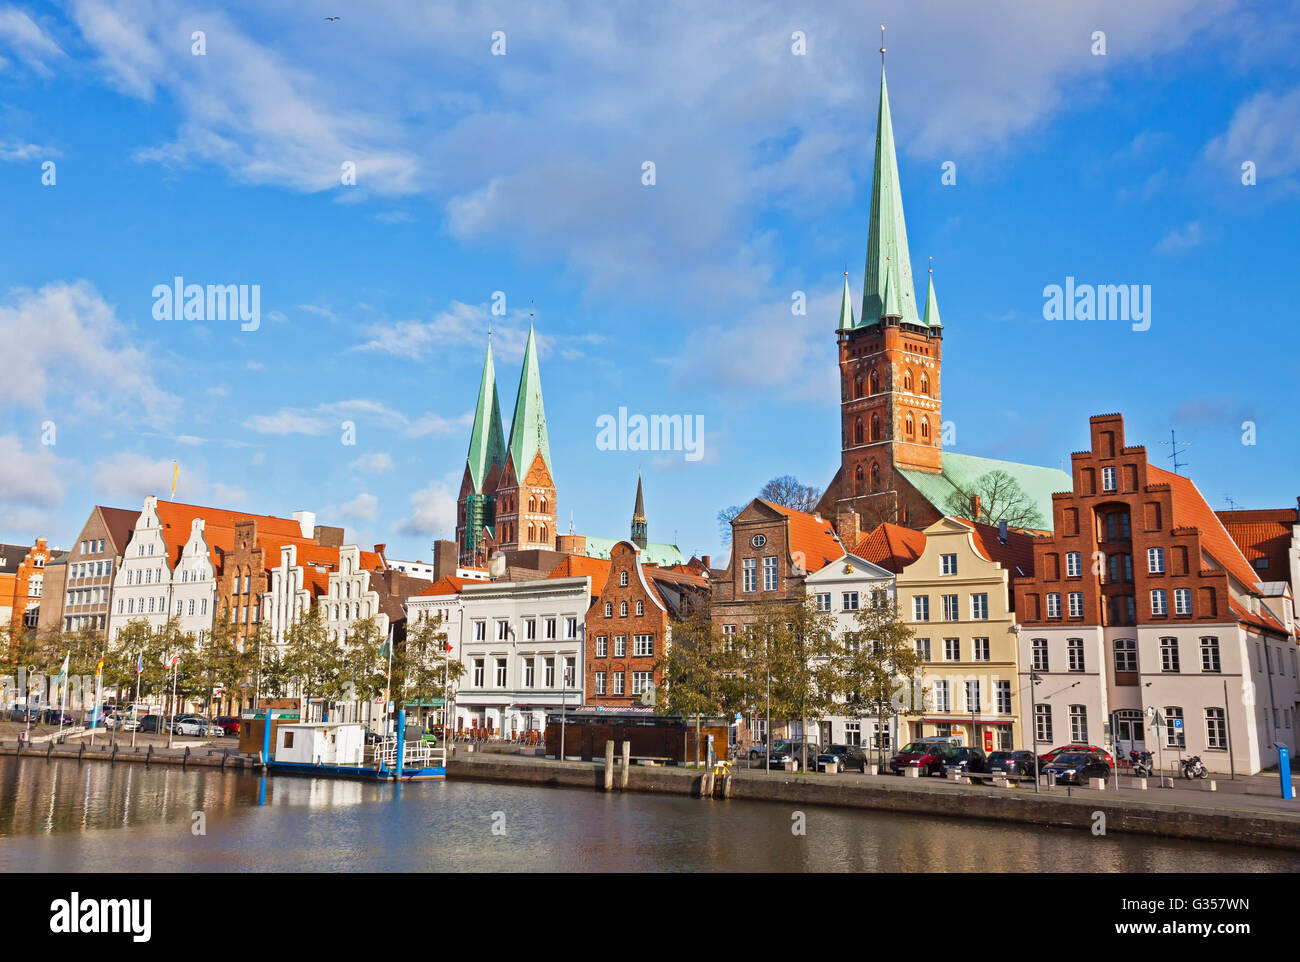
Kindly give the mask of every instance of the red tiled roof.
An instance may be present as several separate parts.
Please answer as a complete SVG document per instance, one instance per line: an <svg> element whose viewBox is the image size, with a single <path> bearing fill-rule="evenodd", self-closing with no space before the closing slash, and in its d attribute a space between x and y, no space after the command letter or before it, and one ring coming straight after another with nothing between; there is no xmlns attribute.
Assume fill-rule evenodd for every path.
<svg viewBox="0 0 1300 962"><path fill-rule="evenodd" d="M609 576L611 564L609 560L588 557L584 555L566 554L556 567L549 572L546 577L551 578L590 576L593 594L602 590Z"/></svg>
<svg viewBox="0 0 1300 962"><path fill-rule="evenodd" d="M310 540L304 540L299 522L293 520L159 500L156 506L167 550L169 563L174 566L179 560L181 552L188 540L193 519L200 518L204 520L204 534L214 566L220 567L222 555L217 551L228 552L233 549L236 522L247 520L257 521L259 544L264 538L277 544L292 543L303 545L315 545ZM277 546L274 562L278 564L279 554ZM337 564L337 548L334 559Z"/></svg>
<svg viewBox="0 0 1300 962"><path fill-rule="evenodd" d="M1166 483L1170 484L1173 503L1173 523L1175 527L1194 527L1200 531L1202 549L1250 591L1262 580L1191 480L1148 463L1148 478L1150 483Z"/></svg>
<svg viewBox="0 0 1300 962"><path fill-rule="evenodd" d="M1000 542L1000 531L997 527L961 518L956 518L974 529L973 537L976 548L983 557L1001 564L1009 573L1011 580L1033 577L1033 536L1012 530L1008 530L1006 543Z"/></svg>
<svg viewBox="0 0 1300 962"><path fill-rule="evenodd" d="M484 583L480 580L453 576L444 576L433 583L423 590L418 592L418 596L429 596L446 595L460 593L465 586L471 584Z"/></svg>
<svg viewBox="0 0 1300 962"><path fill-rule="evenodd" d="M773 503L764 499L755 499L788 518L789 544L792 554L801 554L804 559L804 569L810 573L815 572L844 554L844 548L839 542L830 523L818 516Z"/></svg>
<svg viewBox="0 0 1300 962"><path fill-rule="evenodd" d="M919 557L924 551L927 539L923 532L888 523L881 523L861 537L852 553L861 558L878 565L896 574Z"/></svg>
<svg viewBox="0 0 1300 962"><path fill-rule="evenodd" d="M109 540L114 547L116 553L124 553L133 531L140 512L137 510L121 509L102 506L97 506L109 534Z"/></svg>
<svg viewBox="0 0 1300 962"><path fill-rule="evenodd" d="M1261 580L1289 580L1289 552L1293 527L1300 519L1300 512L1292 508L1285 509L1223 511L1215 512L1233 540L1255 570ZM1267 566L1261 569L1256 563L1260 558L1267 559Z"/></svg>
<svg viewBox="0 0 1300 962"><path fill-rule="evenodd" d="M1266 609L1262 608L1258 615L1252 613L1236 602L1230 600L1229 605L1233 615L1241 622L1263 629L1289 636L1287 629Z"/></svg>

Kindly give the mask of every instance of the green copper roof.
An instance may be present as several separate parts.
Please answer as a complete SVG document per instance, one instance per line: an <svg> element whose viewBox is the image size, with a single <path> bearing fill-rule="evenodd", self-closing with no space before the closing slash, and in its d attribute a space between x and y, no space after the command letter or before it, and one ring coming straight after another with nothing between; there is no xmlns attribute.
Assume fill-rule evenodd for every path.
<svg viewBox="0 0 1300 962"><path fill-rule="evenodd" d="M925 305L924 322L927 327L941 328L943 326L941 321L933 283L933 276L931 271L929 277L927 297Z"/></svg>
<svg viewBox="0 0 1300 962"><path fill-rule="evenodd" d="M888 276L896 269L899 313L903 323L919 324L904 218L891 117L883 65L882 70L869 227L868 246L860 324L867 326L876 323L885 312L885 299Z"/></svg>
<svg viewBox="0 0 1300 962"><path fill-rule="evenodd" d="M518 478L521 482L539 451L548 470L552 470L534 331L531 325L524 355L509 441L509 452L513 460Z"/></svg>
<svg viewBox="0 0 1300 962"><path fill-rule="evenodd" d="M849 285L847 271L845 276L840 315L837 330L841 331L852 330L855 326L852 304L852 298Z"/></svg>
<svg viewBox="0 0 1300 962"><path fill-rule="evenodd" d="M639 474L632 521L646 521L643 499L642 482Z"/></svg>
<svg viewBox="0 0 1300 962"><path fill-rule="evenodd" d="M649 542L641 552L641 563L667 567L679 564L684 564L687 560L676 545ZM586 537L585 556L604 560L608 560L613 546L620 540L628 540L594 537Z"/></svg>
<svg viewBox="0 0 1300 962"><path fill-rule="evenodd" d="M901 317L903 312L899 305L898 294L899 283L897 279L897 271L890 262L886 271L885 290L881 312L881 317Z"/></svg>
<svg viewBox="0 0 1300 962"><path fill-rule="evenodd" d="M491 345L489 340L474 420L467 460L475 493L480 492L489 469L494 461L503 468L505 460L505 446Z"/></svg>
<svg viewBox="0 0 1300 962"><path fill-rule="evenodd" d="M971 492L979 478L992 471L1001 470L1013 477L1038 509L1044 529L1051 530L1053 525L1052 493L1071 491L1073 487L1072 476L1061 470L944 451L943 456L943 470L941 475L908 468L898 468L904 477L939 511L948 515L947 501L954 491Z"/></svg>

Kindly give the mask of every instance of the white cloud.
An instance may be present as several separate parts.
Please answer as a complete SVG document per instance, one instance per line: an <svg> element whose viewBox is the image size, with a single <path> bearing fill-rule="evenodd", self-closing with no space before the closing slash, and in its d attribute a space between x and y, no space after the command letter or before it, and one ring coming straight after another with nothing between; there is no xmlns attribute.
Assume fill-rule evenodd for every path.
<svg viewBox="0 0 1300 962"><path fill-rule="evenodd" d="M1300 171L1300 87L1280 92L1262 91L1241 104L1234 113L1226 131L1207 145L1205 152L1206 159L1223 173L1233 185L1239 184L1244 161L1255 163L1257 182L1263 185L1275 179L1289 177Z"/></svg>
<svg viewBox="0 0 1300 962"><path fill-rule="evenodd" d="M443 483L434 482L410 496L411 514L399 524L399 531L404 534L413 535L437 534L446 537L453 536L456 522L457 502L456 493Z"/></svg>
<svg viewBox="0 0 1300 962"><path fill-rule="evenodd" d="M148 494L167 499L170 495L174 464L171 459L155 459L139 453L121 451L101 460L92 467L92 481L96 496L111 500L123 500L129 505L141 503ZM199 471L181 465L176 492L176 500L187 503L197 503L205 489L205 484Z"/></svg>
<svg viewBox="0 0 1300 962"><path fill-rule="evenodd" d="M1182 227L1177 227L1168 231L1155 246L1155 250L1160 253L1174 253L1194 248L1202 245L1206 240L1204 231L1199 221L1193 221Z"/></svg>
<svg viewBox="0 0 1300 962"><path fill-rule="evenodd" d="M394 466L393 458L386 452L367 453L350 463L350 467L354 470L365 473L374 474L381 474L392 470Z"/></svg>
<svg viewBox="0 0 1300 962"><path fill-rule="evenodd" d="M439 436L453 436L459 434L472 425L474 413L470 411L456 417L448 418L431 412L427 413L410 424L406 431L407 435L414 437Z"/></svg>
<svg viewBox="0 0 1300 962"><path fill-rule="evenodd" d="M7 46L36 73L46 77L51 76L53 72L48 65L49 61L61 59L64 55L62 50L43 28L36 23L25 13L15 7L0 9L0 46Z"/></svg>
<svg viewBox="0 0 1300 962"><path fill-rule="evenodd" d="M39 159L55 158L61 156L61 152L54 148L30 143L14 142L0 142L0 161L11 162L24 162Z"/></svg>
<svg viewBox="0 0 1300 962"><path fill-rule="evenodd" d="M282 435L301 434L313 436L323 434L329 426L324 420L316 416L292 409L284 408L269 415L255 415L244 421L243 426L259 434Z"/></svg>
<svg viewBox="0 0 1300 962"><path fill-rule="evenodd" d="M0 304L0 340L7 345L6 376L0 379L0 402L42 409L56 392L99 414L106 408L119 416L141 411L145 421L155 427L174 419L178 399L158 387L150 374L156 363L143 348L129 345L140 343L140 338L125 327L91 284L54 282L36 291L15 287Z"/></svg>
<svg viewBox="0 0 1300 962"><path fill-rule="evenodd" d="M0 504L6 505L6 515L11 505L51 507L61 503L64 493L64 480L66 476L66 464L57 457L50 446L35 445L28 451L17 434L0 435ZM7 516L5 525L12 526Z"/></svg>
<svg viewBox="0 0 1300 962"><path fill-rule="evenodd" d="M341 513L345 518L355 520L373 522L379 517L378 498L374 495L364 492L342 506Z"/></svg>

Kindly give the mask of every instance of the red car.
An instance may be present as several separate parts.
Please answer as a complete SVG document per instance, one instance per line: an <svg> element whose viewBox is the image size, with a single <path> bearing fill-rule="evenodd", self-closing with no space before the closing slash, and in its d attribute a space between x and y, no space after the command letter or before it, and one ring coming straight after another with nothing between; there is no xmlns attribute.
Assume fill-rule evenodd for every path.
<svg viewBox="0 0 1300 962"><path fill-rule="evenodd" d="M214 719L214 724L219 727L225 732L227 736L234 736L240 734L241 718L234 716L220 716Z"/></svg>
<svg viewBox="0 0 1300 962"><path fill-rule="evenodd" d="M1095 754L1101 756L1105 761L1108 767L1114 769L1114 761L1110 753L1101 747L1083 744L1069 744L1051 750L1040 757L1041 763L1045 765L1051 763L1060 755L1067 752L1078 752Z"/></svg>

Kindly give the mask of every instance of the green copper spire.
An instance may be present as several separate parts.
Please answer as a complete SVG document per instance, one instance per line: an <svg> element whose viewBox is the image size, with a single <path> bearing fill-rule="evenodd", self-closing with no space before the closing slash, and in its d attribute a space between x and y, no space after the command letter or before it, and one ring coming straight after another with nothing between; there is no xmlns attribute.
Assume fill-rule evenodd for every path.
<svg viewBox="0 0 1300 962"><path fill-rule="evenodd" d="M890 110L883 63L882 70L866 263L861 323L870 326L885 314L885 297L888 274L887 266L892 262L897 290L899 313L903 323L920 324L914 294L914 286L907 241Z"/></svg>
<svg viewBox="0 0 1300 962"><path fill-rule="evenodd" d="M852 299L848 279L848 274L846 270L839 322L837 330L842 331L852 330L855 325L852 306Z"/></svg>
<svg viewBox="0 0 1300 962"><path fill-rule="evenodd" d="M551 471L551 463L534 331L531 325L526 346L509 441L509 452L514 462L517 477L521 483L539 451L547 468Z"/></svg>
<svg viewBox="0 0 1300 962"><path fill-rule="evenodd" d="M924 322L930 328L942 328L933 282L932 268L929 273L929 280L927 296L925 305Z"/></svg>
<svg viewBox="0 0 1300 962"><path fill-rule="evenodd" d="M644 507L641 477L638 473L638 483L631 528L631 541L645 551L648 541L648 529Z"/></svg>
<svg viewBox="0 0 1300 962"><path fill-rule="evenodd" d="M484 481L493 462L503 469L505 461L505 446L490 337L488 344L475 414L467 460L475 493L481 493Z"/></svg>
<svg viewBox="0 0 1300 962"><path fill-rule="evenodd" d="M885 292L879 317L902 317L903 311L899 304L898 293L899 284L897 278L897 270L893 265L891 260L888 264L885 274Z"/></svg>

